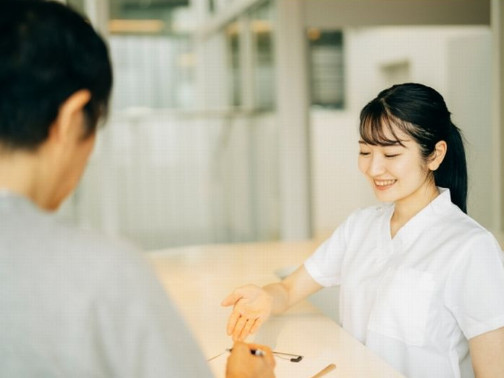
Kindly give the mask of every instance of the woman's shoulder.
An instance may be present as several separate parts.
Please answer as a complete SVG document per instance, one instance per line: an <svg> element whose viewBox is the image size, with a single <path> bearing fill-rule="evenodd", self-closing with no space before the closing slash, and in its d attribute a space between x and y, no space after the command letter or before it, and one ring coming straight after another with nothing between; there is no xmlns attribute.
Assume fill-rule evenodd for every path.
<svg viewBox="0 0 504 378"><path fill-rule="evenodd" d="M466 234L471 235L475 234L482 235L487 235L491 232L488 230L476 220L466 213L462 211L455 205L451 203L451 207L447 213L446 211L446 216L442 217L441 221L446 225L444 226L451 229L455 232L461 234Z"/></svg>
<svg viewBox="0 0 504 378"><path fill-rule="evenodd" d="M501 248L496 238L493 233L482 225L476 220L467 214L463 212L454 205L454 206L447 216L440 220L441 223L438 227L444 234L446 238L457 242L461 250L476 250L480 251L487 250L494 250L500 252Z"/></svg>

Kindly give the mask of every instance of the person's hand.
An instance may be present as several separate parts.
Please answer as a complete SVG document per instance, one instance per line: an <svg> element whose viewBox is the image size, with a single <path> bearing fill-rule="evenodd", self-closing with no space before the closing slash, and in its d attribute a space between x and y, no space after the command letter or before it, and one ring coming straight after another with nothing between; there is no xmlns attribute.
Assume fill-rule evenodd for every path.
<svg viewBox="0 0 504 378"><path fill-rule="evenodd" d="M270 315L272 308L272 297L263 289L255 285L247 285L236 289L227 297L221 303L222 306L234 306L227 324L227 334L232 336L234 341L238 340L242 341L250 334L255 332Z"/></svg>
<svg viewBox="0 0 504 378"><path fill-rule="evenodd" d="M248 344L239 341L235 342L230 355L228 358L226 368L226 378L274 378L274 373L275 361L270 348L264 345ZM252 351L261 351L261 355L254 355Z"/></svg>

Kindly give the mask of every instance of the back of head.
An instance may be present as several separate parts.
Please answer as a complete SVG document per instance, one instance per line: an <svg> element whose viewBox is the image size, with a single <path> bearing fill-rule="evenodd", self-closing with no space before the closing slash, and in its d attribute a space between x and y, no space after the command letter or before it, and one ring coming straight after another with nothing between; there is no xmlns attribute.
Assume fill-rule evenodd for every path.
<svg viewBox="0 0 504 378"><path fill-rule="evenodd" d="M430 158L438 142L444 140L447 144L447 153L439 168L433 173L436 186L450 188L452 200L462 211L466 212L467 184L467 173L465 151L460 130L451 122L451 115L442 96L434 89L424 85L415 83L404 83L406 84L395 85L379 93L377 97L369 103L362 109L360 119L360 133L362 138L366 143L384 145L391 144L397 140L389 140L386 136L391 134L395 136L394 127L398 128L418 143L424 159Z"/></svg>
<svg viewBox="0 0 504 378"><path fill-rule="evenodd" d="M1 0L0 5L0 142L1 148L34 150L46 140L50 126L57 116L60 105L73 93L81 89L88 89L91 94L91 99L85 108L86 126L85 135L93 134L100 117L106 114L112 85L112 69L106 45L89 23L73 10L57 2L38 0Z"/></svg>

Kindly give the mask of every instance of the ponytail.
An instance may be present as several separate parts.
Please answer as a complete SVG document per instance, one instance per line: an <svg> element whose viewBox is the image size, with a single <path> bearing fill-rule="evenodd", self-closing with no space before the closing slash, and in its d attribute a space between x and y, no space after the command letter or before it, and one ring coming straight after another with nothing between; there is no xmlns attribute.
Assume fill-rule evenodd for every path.
<svg viewBox="0 0 504 378"><path fill-rule="evenodd" d="M438 169L434 173L434 177L436 185L450 189L451 201L461 209L465 213L467 213L467 200L468 180L466 159L462 136L460 131L452 122L446 137L447 149L445 157Z"/></svg>

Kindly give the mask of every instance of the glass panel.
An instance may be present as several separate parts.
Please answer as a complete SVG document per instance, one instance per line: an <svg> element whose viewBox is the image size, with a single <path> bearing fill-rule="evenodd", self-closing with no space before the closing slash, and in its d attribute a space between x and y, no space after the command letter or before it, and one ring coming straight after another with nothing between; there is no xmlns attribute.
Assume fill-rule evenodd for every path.
<svg viewBox="0 0 504 378"><path fill-rule="evenodd" d="M238 107L243 104L242 93L242 83L241 78L242 74L242 70L240 62L242 51L240 41L240 26L238 22L234 21L226 27L226 33L228 48L228 58L229 76L228 80L231 102L231 106Z"/></svg>
<svg viewBox="0 0 504 378"><path fill-rule="evenodd" d="M187 0L160 0L154 1L132 0L110 0L109 40L115 75L115 80L112 109L115 111L130 108L191 108L194 103L194 53L190 34L194 27L194 18Z"/></svg>
<svg viewBox="0 0 504 378"><path fill-rule="evenodd" d="M180 36L140 36L112 35L109 40L112 60L113 60L115 78L112 109L116 111L133 107L152 108L189 108L193 106L194 90L193 56L192 45L188 37Z"/></svg>
<svg viewBox="0 0 504 378"><path fill-rule="evenodd" d="M187 8L189 4L187 0L158 0L154 1L136 0L109 0L110 6L110 18L109 31L113 34L160 34L162 35L179 34L178 26L179 20L177 16L178 11L183 8Z"/></svg>
<svg viewBox="0 0 504 378"><path fill-rule="evenodd" d="M254 70L253 74L254 96L255 108L260 109L270 109L274 108L275 100L274 59L273 33L274 31L274 9L271 1L267 1L250 12L251 28L253 34L254 48L253 57L254 55Z"/></svg>
<svg viewBox="0 0 504 378"><path fill-rule="evenodd" d="M215 11L215 0L208 0L208 9L209 13L214 13Z"/></svg>
<svg viewBox="0 0 504 378"><path fill-rule="evenodd" d="M344 97L344 66L343 43L343 33L340 31L325 31L317 29L308 29L309 51L309 56L311 83L311 89L312 105L315 105L328 108L343 109L345 104Z"/></svg>
<svg viewBox="0 0 504 378"><path fill-rule="evenodd" d="M108 40L114 67L115 79L111 111L107 126L101 129L96 148L77 193L68 204L70 217L83 226L97 228L110 234L126 237L147 250L179 245L267 240L277 239L279 234L278 181L278 126L273 113L254 114L218 110L231 103L228 90L232 91L232 105L241 106L243 101L243 57L239 57L245 45L235 22L199 47L204 85L211 98L225 97L212 111L196 110L194 90L195 70L193 39L189 35L195 18L185 6L170 10L158 8L139 8L141 2L121 1L112 1L110 12L111 20ZM232 87L225 88L226 75L230 75ZM157 0L150 3L159 5L165 1ZM227 56L224 50L227 42L229 48ZM192 110L180 112L180 108Z"/></svg>

